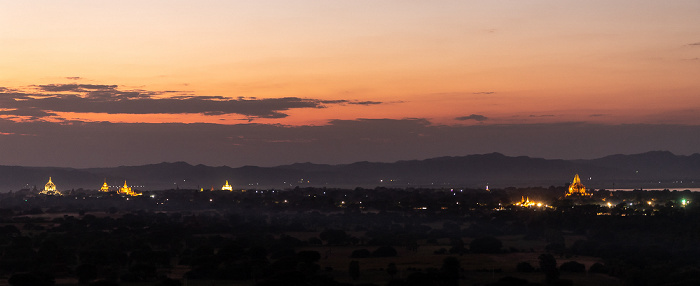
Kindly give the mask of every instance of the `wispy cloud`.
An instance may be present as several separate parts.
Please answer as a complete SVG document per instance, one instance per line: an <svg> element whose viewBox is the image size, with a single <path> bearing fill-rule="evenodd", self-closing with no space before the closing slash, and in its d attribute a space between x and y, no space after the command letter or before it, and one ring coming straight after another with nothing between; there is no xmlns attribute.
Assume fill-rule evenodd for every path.
<svg viewBox="0 0 700 286"><path fill-rule="evenodd" d="M489 91L486 91L482 92L473 92L473 94L481 94L486 95L493 94L496 92Z"/></svg>

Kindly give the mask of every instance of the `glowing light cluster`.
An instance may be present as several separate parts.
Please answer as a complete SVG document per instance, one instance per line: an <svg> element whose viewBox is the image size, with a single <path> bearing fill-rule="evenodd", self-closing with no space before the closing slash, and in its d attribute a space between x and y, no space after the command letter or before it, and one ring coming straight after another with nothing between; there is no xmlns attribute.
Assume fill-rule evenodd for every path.
<svg viewBox="0 0 700 286"><path fill-rule="evenodd" d="M56 186L52 181L51 177L50 177L48 182L45 185L45 186L44 190L40 192L40 194L47 195L51 195L62 196L62 193L58 191Z"/></svg>
<svg viewBox="0 0 700 286"><path fill-rule="evenodd" d="M573 196L588 197L592 196L592 194L587 192L585 187L581 182L578 174L576 174L572 183L569 187L568 191L565 195L565 197Z"/></svg>

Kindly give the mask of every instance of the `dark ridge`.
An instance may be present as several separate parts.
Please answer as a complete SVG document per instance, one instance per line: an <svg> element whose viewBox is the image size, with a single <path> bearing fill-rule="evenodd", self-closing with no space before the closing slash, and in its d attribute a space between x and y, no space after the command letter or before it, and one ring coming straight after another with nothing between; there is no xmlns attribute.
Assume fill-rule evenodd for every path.
<svg viewBox="0 0 700 286"><path fill-rule="evenodd" d="M186 162L167 162L137 166L122 166L110 168L89 168L83 169L40 167L0 166L0 192L43 186L50 176L60 189L98 189L106 178L109 185L122 185L126 179L129 185L142 186L147 190L182 189L219 189L227 180L236 188L292 188L297 186L350 187L451 187L482 188L488 184L491 188L529 186L559 186L568 184L575 174L580 174L583 183L592 188L700 188L700 154L696 153L689 156L679 156L667 151L652 151L644 153L627 155L619 154L588 160L569 160L534 158L526 156L511 157L498 153L439 157L422 160L406 160L389 163L365 161L338 165L316 164L308 162L271 167L246 166L235 168L224 166L215 167L203 165L192 165Z"/></svg>

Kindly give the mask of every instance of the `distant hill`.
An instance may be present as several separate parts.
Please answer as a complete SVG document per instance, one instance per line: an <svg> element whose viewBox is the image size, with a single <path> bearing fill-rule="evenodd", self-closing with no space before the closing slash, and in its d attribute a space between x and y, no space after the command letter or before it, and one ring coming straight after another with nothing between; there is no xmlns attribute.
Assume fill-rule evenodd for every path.
<svg viewBox="0 0 700 286"><path fill-rule="evenodd" d="M423 160L400 161L392 163L365 162L337 165L302 163L273 167L246 166L237 168L196 165L180 162L106 168L75 169L71 168L0 166L0 192L36 187L41 190L51 176L59 189L98 189L106 178L109 185L123 185L125 180L129 185L144 186L139 188L149 190L211 188L218 189L228 180L236 189L288 188L309 186L343 187L347 188L384 186L391 187L453 187L484 188L487 184L492 187L557 186L568 184L576 173L580 175L584 184L592 188L618 188L700 188L700 153L682 157L662 150L632 155L613 155L591 160L565 160L534 158L524 156L512 157L497 153L451 157L441 157Z"/></svg>

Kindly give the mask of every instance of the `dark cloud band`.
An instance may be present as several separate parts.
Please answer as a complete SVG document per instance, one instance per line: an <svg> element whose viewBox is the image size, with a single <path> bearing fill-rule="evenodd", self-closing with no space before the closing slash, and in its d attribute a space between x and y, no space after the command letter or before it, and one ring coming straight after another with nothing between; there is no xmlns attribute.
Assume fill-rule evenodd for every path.
<svg viewBox="0 0 700 286"><path fill-rule="evenodd" d="M219 96L204 96L174 95L179 91L168 91L158 92L139 90L120 90L117 85L75 84L52 84L34 86L38 91L18 92L4 88L0 88L0 103L4 109L0 114L15 116L28 116L32 119L38 119L49 116L54 116L59 112L122 114L202 114L212 116L216 115L237 114L252 118L283 118L287 116L286 111L291 109L308 108L324 108L328 105L377 105L383 103L376 101L335 100L324 100L294 97L274 98L230 98Z"/></svg>

